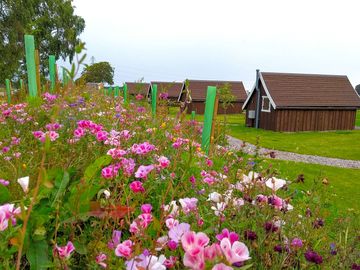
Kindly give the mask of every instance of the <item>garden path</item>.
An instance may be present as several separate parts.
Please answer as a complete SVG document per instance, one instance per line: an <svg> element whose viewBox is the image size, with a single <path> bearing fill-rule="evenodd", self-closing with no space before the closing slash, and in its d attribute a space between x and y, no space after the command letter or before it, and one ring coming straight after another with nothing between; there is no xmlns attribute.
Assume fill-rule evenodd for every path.
<svg viewBox="0 0 360 270"><path fill-rule="evenodd" d="M296 153L270 149L264 148L259 148L259 154L264 157L271 157L277 159L316 164L346 168L353 168L360 169L360 160L349 160L334 158L325 157L312 155L300 154ZM230 147L237 150L241 149L245 152L249 154L254 155L256 150L256 146L252 144L245 142L245 143L241 140L231 136L227 136Z"/></svg>

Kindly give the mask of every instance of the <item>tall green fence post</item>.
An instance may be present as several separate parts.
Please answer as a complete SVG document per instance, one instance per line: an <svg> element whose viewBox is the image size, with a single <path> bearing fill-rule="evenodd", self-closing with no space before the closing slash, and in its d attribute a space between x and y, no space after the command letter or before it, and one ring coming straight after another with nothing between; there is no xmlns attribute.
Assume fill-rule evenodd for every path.
<svg viewBox="0 0 360 270"><path fill-rule="evenodd" d="M124 102L126 105L127 101L127 85L126 82L123 86L123 94Z"/></svg>
<svg viewBox="0 0 360 270"><path fill-rule="evenodd" d="M6 87L7 99L8 104L12 103L11 102L11 91L10 80L8 79L6 79L5 82Z"/></svg>
<svg viewBox="0 0 360 270"><path fill-rule="evenodd" d="M108 90L108 95L110 96L111 95L113 90L111 85L110 87L109 85Z"/></svg>
<svg viewBox="0 0 360 270"><path fill-rule="evenodd" d="M210 143L211 134L213 118L215 101L216 99L216 87L212 86L208 86L205 106L204 121L204 125L202 133L202 142L201 146L203 151L207 154L209 153Z"/></svg>
<svg viewBox="0 0 360 270"><path fill-rule="evenodd" d="M157 98L157 84L153 84L152 87L152 93L151 91L152 96L151 100L152 110L152 116L155 117L156 115Z"/></svg>
<svg viewBox="0 0 360 270"><path fill-rule="evenodd" d="M56 63L55 56L53 55L49 55L49 72L51 85L50 86L50 92L52 93L54 91L56 84L56 78L55 71L56 73L55 61Z"/></svg>
<svg viewBox="0 0 360 270"><path fill-rule="evenodd" d="M192 111L191 114L191 120L195 120L195 115L196 115L195 111Z"/></svg>
<svg viewBox="0 0 360 270"><path fill-rule="evenodd" d="M35 51L34 36L30 35L24 35L25 43L26 63L27 67L28 83L29 95L34 98L37 94L36 70L35 67Z"/></svg>
<svg viewBox="0 0 360 270"><path fill-rule="evenodd" d="M23 91L23 87L24 87L23 83L23 79L20 79L20 83L19 81L20 86L20 90Z"/></svg>
<svg viewBox="0 0 360 270"><path fill-rule="evenodd" d="M118 97L119 95L119 86L115 86L114 97Z"/></svg>

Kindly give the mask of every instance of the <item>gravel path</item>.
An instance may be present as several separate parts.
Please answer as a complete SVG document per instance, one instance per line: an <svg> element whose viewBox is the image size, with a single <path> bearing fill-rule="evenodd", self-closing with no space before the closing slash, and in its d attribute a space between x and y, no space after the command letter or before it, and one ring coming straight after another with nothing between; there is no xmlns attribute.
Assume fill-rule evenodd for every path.
<svg viewBox="0 0 360 270"><path fill-rule="evenodd" d="M354 160L347 160L335 158L331 158L325 157L294 153L264 148L259 148L259 154L264 157L272 157L276 159L285 160L316 164L346 168L353 168L360 169L360 161ZM248 143L244 143L243 141L230 136L228 136L228 140L230 147L237 150L241 149L245 152L249 154L255 154L256 147L253 145Z"/></svg>

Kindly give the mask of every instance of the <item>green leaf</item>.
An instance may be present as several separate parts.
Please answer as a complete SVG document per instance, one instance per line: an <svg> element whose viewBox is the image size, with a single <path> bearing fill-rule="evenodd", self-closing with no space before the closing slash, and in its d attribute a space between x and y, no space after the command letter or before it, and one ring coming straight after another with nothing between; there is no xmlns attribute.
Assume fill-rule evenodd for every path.
<svg viewBox="0 0 360 270"><path fill-rule="evenodd" d="M26 255L27 258L30 263L30 269L33 270L40 270L49 268L47 266L50 262L48 257L48 253L50 249L46 241L42 240L43 241L31 241L27 252Z"/></svg>
<svg viewBox="0 0 360 270"><path fill-rule="evenodd" d="M58 177L56 177L55 184L58 188L58 189L55 196L53 201L51 205L53 207L56 202L63 196L66 190L66 188L68 184L70 179L69 175L70 174L66 171L65 170L61 179L61 182L57 181Z"/></svg>
<svg viewBox="0 0 360 270"><path fill-rule="evenodd" d="M240 268L238 269L240 270L244 270L249 269L254 265L252 264L248 265L246 265Z"/></svg>
<svg viewBox="0 0 360 270"><path fill-rule="evenodd" d="M84 56L83 54L79 61L79 64L83 63L87 55L88 54L84 54Z"/></svg>
<svg viewBox="0 0 360 270"><path fill-rule="evenodd" d="M0 185L0 204L2 204L6 203L10 200L11 196L9 191L8 188L2 185Z"/></svg>
<svg viewBox="0 0 360 270"><path fill-rule="evenodd" d="M85 179L88 180L92 179L99 170L104 166L108 165L112 161L112 157L108 155L104 155L106 156L101 156L101 157L95 160L95 162L88 166L85 171L84 174Z"/></svg>

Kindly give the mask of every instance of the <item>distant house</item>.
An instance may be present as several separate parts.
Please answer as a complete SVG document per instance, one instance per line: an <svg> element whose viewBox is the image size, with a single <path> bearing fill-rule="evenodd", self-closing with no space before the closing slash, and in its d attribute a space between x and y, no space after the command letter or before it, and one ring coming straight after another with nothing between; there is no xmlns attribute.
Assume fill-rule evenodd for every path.
<svg viewBox="0 0 360 270"><path fill-rule="evenodd" d="M104 88L104 84L102 83L97 83L90 82L86 83L86 88L89 90L99 90L103 88Z"/></svg>
<svg viewBox="0 0 360 270"><path fill-rule="evenodd" d="M244 87L243 83L240 81L223 81L201 80L189 80L189 89L191 92L191 96L192 100L188 107L187 113L194 111L198 114L203 114L205 110L205 103L207 91L207 86L214 86L218 87L222 86L227 83L231 86L232 93L235 97L235 101L228 107L226 113L230 114L241 113L242 111L242 106L247 97L247 94ZM185 101L185 92L184 94L185 87L184 83L181 93L179 97L179 101ZM220 101L218 109L219 114L225 113L223 109Z"/></svg>
<svg viewBox="0 0 360 270"><path fill-rule="evenodd" d="M174 102L178 102L178 99L183 87L183 82L168 82L152 81L149 90L148 97L151 98L151 95L152 87L155 83L157 86L158 95L161 93L167 93L168 95L168 100Z"/></svg>
<svg viewBox="0 0 360 270"><path fill-rule="evenodd" d="M354 129L356 115L356 111L360 106L360 99L346 76L330 75L275 73L261 72L257 71L256 81L254 86L243 106L246 111L246 126L251 127L256 127L269 130L290 132L301 131L346 130Z"/></svg>
<svg viewBox="0 0 360 270"><path fill-rule="evenodd" d="M150 83L142 83L130 82L126 82L127 88L127 92L129 95L133 95L135 96L139 94L144 95L142 96L146 97L149 91L150 87Z"/></svg>

